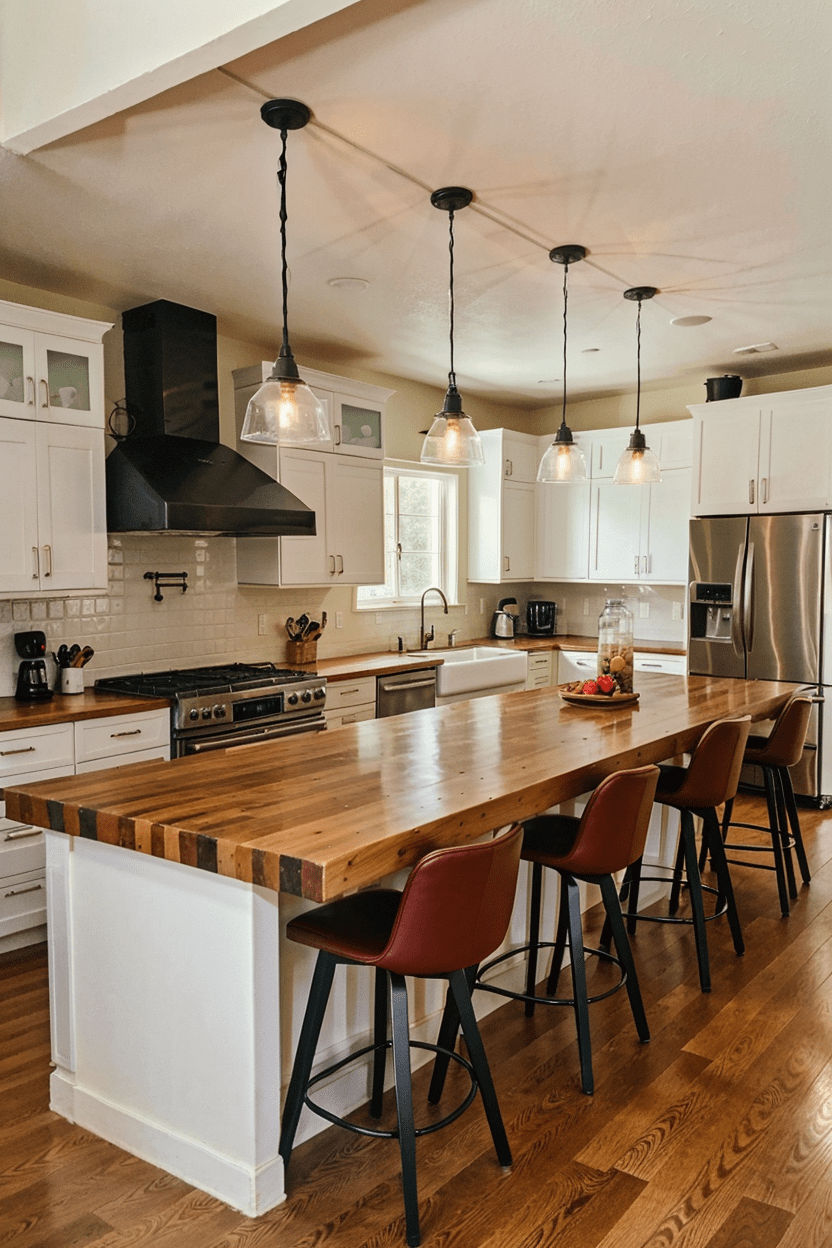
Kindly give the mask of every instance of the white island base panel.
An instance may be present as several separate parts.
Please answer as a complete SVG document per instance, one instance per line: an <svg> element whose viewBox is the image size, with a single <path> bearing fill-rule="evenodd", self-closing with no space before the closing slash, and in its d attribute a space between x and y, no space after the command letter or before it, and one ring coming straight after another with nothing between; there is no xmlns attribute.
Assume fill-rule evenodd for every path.
<svg viewBox="0 0 832 1248"><path fill-rule="evenodd" d="M285 1199L284 1168L278 1150L280 1114L317 954L284 938L286 922L313 903L204 871L102 843L46 831L50 1001L52 1044L51 1108L64 1117L254 1218ZM336 973L313 1074L371 1042L374 976L366 968L340 967ZM318 1085L315 1098L343 1116L369 1100L369 1067L365 1058ZM442 981L408 980L412 1039L434 1042L445 994ZM506 947L525 942L528 918L527 867L523 865ZM545 871L541 937L552 938L558 878ZM520 954L502 964L489 978L515 991L522 990L524 959ZM652 841L662 861L671 860L676 836L667 837L666 813L655 807ZM297 1136L297 1144L330 1125L304 1109ZM479 1018L506 1003L505 999L490 993L474 994ZM581 885L583 909L599 900L597 888ZM412 1048L412 1067L431 1060L432 1054ZM402 887L406 872L382 881L385 886ZM392 1085L392 1061L387 1064L387 1087ZM565 804L564 810L581 810L580 802Z"/></svg>

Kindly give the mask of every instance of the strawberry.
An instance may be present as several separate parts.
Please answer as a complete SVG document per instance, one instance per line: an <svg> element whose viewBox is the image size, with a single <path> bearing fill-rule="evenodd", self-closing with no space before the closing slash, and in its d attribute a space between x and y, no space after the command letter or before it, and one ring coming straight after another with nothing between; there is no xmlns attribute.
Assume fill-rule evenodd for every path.
<svg viewBox="0 0 832 1248"><path fill-rule="evenodd" d="M611 695L616 686L613 678L608 674L604 674L597 678L596 684L598 692L607 695Z"/></svg>
<svg viewBox="0 0 832 1248"><path fill-rule="evenodd" d="M583 684L582 691L583 695L596 695L599 691L599 687L596 681L592 680L588 680Z"/></svg>

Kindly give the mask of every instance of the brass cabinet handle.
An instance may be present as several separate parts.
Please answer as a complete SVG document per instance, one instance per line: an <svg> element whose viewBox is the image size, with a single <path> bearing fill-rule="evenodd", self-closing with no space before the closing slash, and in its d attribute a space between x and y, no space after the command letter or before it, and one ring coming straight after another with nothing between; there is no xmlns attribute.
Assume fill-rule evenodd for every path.
<svg viewBox="0 0 832 1248"><path fill-rule="evenodd" d="M142 730L139 728L128 731L127 730L110 734L112 739L133 736L142 734Z"/></svg>
<svg viewBox="0 0 832 1248"><path fill-rule="evenodd" d="M29 387L30 397L28 401L28 406L34 406L36 402L36 391L34 377L32 376L27 376L26 381Z"/></svg>
<svg viewBox="0 0 832 1248"><path fill-rule="evenodd" d="M43 883L38 883L25 888L14 889L7 891L4 895L6 898L31 892L43 889Z"/></svg>
<svg viewBox="0 0 832 1248"><path fill-rule="evenodd" d="M753 504L755 500L755 489L754 491L755 484L754 479L749 479L749 503Z"/></svg>
<svg viewBox="0 0 832 1248"><path fill-rule="evenodd" d="M39 828L27 828L7 833L4 839L7 842L38 836L43 831Z"/></svg>
<svg viewBox="0 0 832 1248"><path fill-rule="evenodd" d="M0 756L8 756L31 752L36 752L36 747L30 746L26 747L0 751Z"/></svg>
<svg viewBox="0 0 832 1248"><path fill-rule="evenodd" d="M339 554L335 557L340 561L340 568L338 568L338 574L340 575L344 573L344 563L343 556Z"/></svg>
<svg viewBox="0 0 832 1248"><path fill-rule="evenodd" d="M40 378L40 383L43 388L44 400L41 405L43 408L49 409L49 391L46 379Z"/></svg>
<svg viewBox="0 0 832 1248"><path fill-rule="evenodd" d="M33 559L33 566L32 579L39 579L40 574L39 567L39 549L36 545L32 547Z"/></svg>
<svg viewBox="0 0 832 1248"><path fill-rule="evenodd" d="M52 574L52 551L51 546L47 544L43 547L46 558L46 570L44 574L45 577L50 577Z"/></svg>

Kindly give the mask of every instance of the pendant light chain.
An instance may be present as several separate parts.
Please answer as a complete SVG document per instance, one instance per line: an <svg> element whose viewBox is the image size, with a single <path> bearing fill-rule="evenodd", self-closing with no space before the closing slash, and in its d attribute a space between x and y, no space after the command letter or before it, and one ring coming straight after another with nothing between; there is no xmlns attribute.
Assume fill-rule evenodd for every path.
<svg viewBox="0 0 832 1248"><path fill-rule="evenodd" d="M450 357L449 386L456 390L456 380L454 364L454 313L455 309L454 296L454 211L452 206L449 211L449 327Z"/></svg>
<svg viewBox="0 0 832 1248"><path fill-rule="evenodd" d="M286 257L287 237L286 225L287 219L286 196L287 158L287 141L288 131L285 127L280 130L282 144L277 177L280 188L280 211L279 215L280 223L281 248L282 294L283 335L283 346L288 348L289 344L288 331L288 274Z"/></svg>

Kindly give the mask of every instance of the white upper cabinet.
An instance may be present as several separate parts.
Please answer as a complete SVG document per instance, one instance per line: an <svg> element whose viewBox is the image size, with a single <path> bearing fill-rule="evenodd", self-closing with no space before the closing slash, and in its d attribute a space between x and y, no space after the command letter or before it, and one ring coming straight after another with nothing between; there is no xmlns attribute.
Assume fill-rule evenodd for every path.
<svg viewBox="0 0 832 1248"><path fill-rule="evenodd" d="M832 385L817 388L694 405L689 408L694 418L694 468L692 484L692 511L694 515L737 514L816 510L832 507Z"/></svg>
<svg viewBox="0 0 832 1248"><path fill-rule="evenodd" d="M107 588L107 573L104 447L103 335L111 325L0 302L0 532L0 592L8 593Z"/></svg>
<svg viewBox="0 0 832 1248"><path fill-rule="evenodd" d="M535 574L535 480L538 458L538 437L504 429L481 430L485 463L468 471L468 506L469 526L468 580L476 582L495 583L532 580Z"/></svg>

